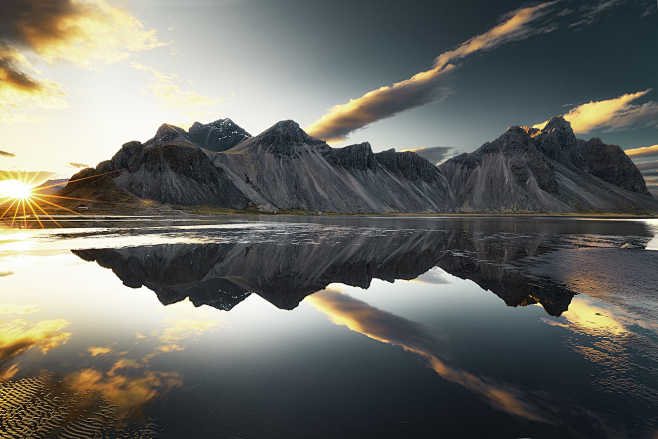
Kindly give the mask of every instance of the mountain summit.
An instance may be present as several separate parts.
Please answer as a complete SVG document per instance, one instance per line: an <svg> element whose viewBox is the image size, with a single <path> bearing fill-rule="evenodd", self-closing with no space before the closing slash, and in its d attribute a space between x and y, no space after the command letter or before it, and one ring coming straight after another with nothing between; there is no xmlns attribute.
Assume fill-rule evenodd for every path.
<svg viewBox="0 0 658 439"><path fill-rule="evenodd" d="M249 133L228 118L224 118L207 124L202 124L196 121L189 129L189 139L202 147L211 151L220 152L231 148L242 141L250 137Z"/></svg>
<svg viewBox="0 0 658 439"><path fill-rule="evenodd" d="M136 141L126 143L112 159L78 173L71 179L99 176L68 184L62 191L64 195L104 201L147 199L179 205L204 205L235 209L255 209L263 211L295 210L346 213L459 212L534 212L657 211L658 203L649 193L638 169L618 146L604 144L600 139L582 140L576 138L568 122L561 117L554 117L541 129L513 126L493 142L488 142L472 153L462 154L436 166L414 152L398 152L391 150L375 153L367 142L334 149L321 140L311 137L293 120L281 121L254 137L229 119L221 119L208 124L195 123L188 131L164 123L153 138L143 144Z"/></svg>

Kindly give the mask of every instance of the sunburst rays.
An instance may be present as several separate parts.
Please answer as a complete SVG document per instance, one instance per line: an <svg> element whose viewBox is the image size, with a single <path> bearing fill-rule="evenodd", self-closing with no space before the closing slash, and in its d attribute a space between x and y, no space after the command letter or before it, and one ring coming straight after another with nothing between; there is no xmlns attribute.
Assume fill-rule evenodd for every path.
<svg viewBox="0 0 658 439"><path fill-rule="evenodd" d="M44 173L31 173L23 171L10 172L2 171L0 175L0 182L13 182L9 185L11 189L4 194L0 194L0 204L2 211L0 221L8 223L13 227L19 227L28 228L28 218L31 224L33 218L41 228L45 228L44 222L46 218L58 227L63 227L49 211L61 211L80 216L80 213L59 203L64 203L60 200L90 202L95 202L96 200L54 194L47 191L61 184L38 185L39 180L44 180ZM100 177L117 171L105 173L70 180L66 183L73 183Z"/></svg>

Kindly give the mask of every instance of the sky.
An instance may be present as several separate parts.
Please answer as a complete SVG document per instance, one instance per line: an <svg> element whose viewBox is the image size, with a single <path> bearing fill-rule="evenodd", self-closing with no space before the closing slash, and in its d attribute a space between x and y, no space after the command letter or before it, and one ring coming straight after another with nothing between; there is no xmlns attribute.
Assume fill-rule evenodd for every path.
<svg viewBox="0 0 658 439"><path fill-rule="evenodd" d="M554 115L564 114L581 138L598 137L627 149L643 171L648 183L658 185L658 7L656 0L559 0L542 2L422 0L406 2L383 0L336 1L298 0L2 0L0 10L0 170L50 171L63 178L111 157L126 141L150 139L163 122L187 128L195 121L208 122L227 116L254 135L280 120L293 119L313 135L339 147L368 140L376 152L393 147L399 150L438 147L439 158L473 150L515 125L540 125Z"/></svg>

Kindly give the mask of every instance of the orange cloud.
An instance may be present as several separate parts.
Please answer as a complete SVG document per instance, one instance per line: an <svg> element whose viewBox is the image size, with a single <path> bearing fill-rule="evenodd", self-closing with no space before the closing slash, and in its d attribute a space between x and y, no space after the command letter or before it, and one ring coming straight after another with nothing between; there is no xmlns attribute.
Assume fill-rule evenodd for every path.
<svg viewBox="0 0 658 439"><path fill-rule="evenodd" d="M571 125L575 133L586 133L593 130L605 128L610 129L620 129L643 123L654 123L658 117L658 103L652 101L639 105L632 103L649 93L651 89L621 95L616 98L598 101L593 101L577 106L563 116ZM534 125L535 128L543 128L549 121Z"/></svg>
<svg viewBox="0 0 658 439"><path fill-rule="evenodd" d="M113 62L126 58L133 52L149 50L166 44L157 39L156 30L146 30L141 22L127 11L104 0L50 0L46 3L42 0L3 0L0 10L1 24L0 39L9 45L29 48L50 62L57 60L63 60L86 66L94 61Z"/></svg>
<svg viewBox="0 0 658 439"><path fill-rule="evenodd" d="M89 346L88 351L92 357L94 357L107 354L111 352L112 350L111 348L107 347L90 347Z"/></svg>
<svg viewBox="0 0 658 439"><path fill-rule="evenodd" d="M13 364L4 370L0 369L0 382L5 381L12 378L18 373L19 369L18 365L17 364Z"/></svg>
<svg viewBox="0 0 658 439"><path fill-rule="evenodd" d="M37 73L25 56L24 51L31 51L47 62L66 61L89 68L96 62L112 63L127 58L133 53L159 47L165 44L159 41L154 30L146 30L141 22L127 11L102 0L3 0L0 4L0 121L19 121L24 115L15 113L15 107L29 105L39 108L62 108L66 106L62 87L54 82L37 78Z"/></svg>
<svg viewBox="0 0 658 439"><path fill-rule="evenodd" d="M569 306L568 310L563 313L558 320L543 319L544 322L552 326L564 327L574 331L601 337L617 336L629 333L622 322L623 318L615 316L610 309L603 308L594 304L593 301L581 297L577 297L572 300Z"/></svg>
<svg viewBox="0 0 658 439"><path fill-rule="evenodd" d="M31 64L23 54L0 41L0 122L15 121L20 120L21 116L15 111L18 106L29 105L39 108L64 108L66 104L63 99L64 94L60 85L54 82L42 79L37 79L34 74L34 70Z"/></svg>
<svg viewBox="0 0 658 439"><path fill-rule="evenodd" d="M169 344L165 345L161 345L156 348L159 351L165 353L176 352L184 350L185 349L181 346L177 344Z"/></svg>
<svg viewBox="0 0 658 439"><path fill-rule="evenodd" d="M40 349L43 354L47 353L49 350L64 344L69 340L71 333L61 331L71 323L62 319L41 321L34 323L30 323L24 320L19 319L0 324L0 375L6 379L14 375L18 369L16 365L7 367L6 365L22 353L33 348ZM16 309L9 310L13 315L13 311L28 313L31 311L27 308L22 310Z"/></svg>
<svg viewBox="0 0 658 439"><path fill-rule="evenodd" d="M32 348L39 348L45 354L50 350L67 342L70 337L71 333L61 331L71 323L62 319L41 321L34 324L28 323L27 321L18 319L0 325L0 361L8 356L12 356Z"/></svg>
<svg viewBox="0 0 658 439"><path fill-rule="evenodd" d="M629 156L633 157L634 156L641 156L658 155L658 145L653 145L651 146L641 147L629 149L625 150L625 153Z"/></svg>
<svg viewBox="0 0 658 439"><path fill-rule="evenodd" d="M324 290L310 296L306 299L317 309L326 314L334 324L345 326L351 330L362 334L374 340L402 347L405 350L424 357L435 372L444 379L462 386L481 395L495 408L536 421L543 421L537 410L522 400L518 391L491 383L471 373L451 367L441 360L435 352L437 342L416 323L378 309L335 290Z"/></svg>
<svg viewBox="0 0 658 439"><path fill-rule="evenodd" d="M455 49L444 52L435 59L434 65L431 69L416 74L410 78L369 92L358 98L334 107L326 114L307 128L308 133L313 136L327 140L339 140L345 137L351 132L379 120L390 117L402 111L423 105L438 98L441 93L437 93L440 78L456 66L452 63L477 52L491 49L505 43L526 38L537 33L549 31L553 29L544 25L532 27L540 18L544 17L548 8L556 2L546 2L533 7L518 9L505 16L502 22L488 31L464 42Z"/></svg>
<svg viewBox="0 0 658 439"><path fill-rule="evenodd" d="M128 376L122 372L128 369L140 369L141 366L133 362L128 362L124 360L118 360L108 372L104 373L94 369L86 369L72 373L65 378L64 383L77 392L99 392L107 400L115 404L120 414L127 415L136 411L163 391L182 385L179 374L172 372L163 372L144 370L139 376Z"/></svg>

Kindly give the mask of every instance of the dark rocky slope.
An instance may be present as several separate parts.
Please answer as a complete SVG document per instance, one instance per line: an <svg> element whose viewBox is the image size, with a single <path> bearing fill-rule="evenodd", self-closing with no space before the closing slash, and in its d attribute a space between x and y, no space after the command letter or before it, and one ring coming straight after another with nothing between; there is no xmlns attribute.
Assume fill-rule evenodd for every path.
<svg viewBox="0 0 658 439"><path fill-rule="evenodd" d="M160 127L155 137L143 144L135 140L124 144L111 160L100 163L95 169L86 169L73 176L70 183L63 189L63 195L103 201L129 200L133 198L155 200L160 202L187 205L211 204L244 209L249 206L249 200L235 186L222 169L214 166L206 153L198 146L191 141L184 130L164 124ZM98 175L99 179L89 178Z"/></svg>
<svg viewBox="0 0 658 439"><path fill-rule="evenodd" d="M603 144L598 138L587 141L576 139L569 123L560 117L555 117L541 130L524 127L511 127L496 140L486 143L473 153L463 154L447 161L439 167L449 181L455 195L458 208L463 211L560 212L595 211L656 211L658 204L648 192L639 170L618 146Z"/></svg>
<svg viewBox="0 0 658 439"><path fill-rule="evenodd" d="M351 213L384 212L433 212L453 209L452 195L445 179L439 170L413 153L391 153L397 160L384 159L380 154L374 154L368 142L339 149L330 148L325 142L309 137L294 121L282 121L255 137L247 139L224 153L214 155L214 164L225 171L242 191L259 206L270 206L280 209Z"/></svg>

